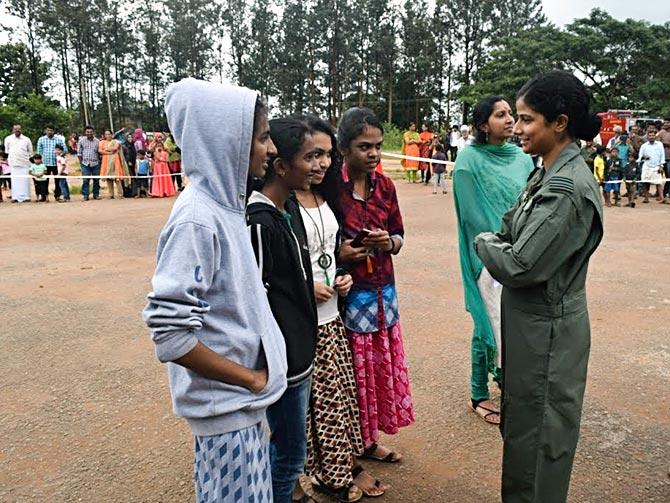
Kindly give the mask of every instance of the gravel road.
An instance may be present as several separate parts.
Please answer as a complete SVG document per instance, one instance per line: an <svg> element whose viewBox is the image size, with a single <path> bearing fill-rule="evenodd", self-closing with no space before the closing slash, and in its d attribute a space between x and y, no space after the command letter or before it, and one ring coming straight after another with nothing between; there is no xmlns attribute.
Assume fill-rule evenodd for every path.
<svg viewBox="0 0 670 503"><path fill-rule="evenodd" d="M193 500L191 437L186 424L172 415L164 367L156 360L141 314L153 269L156 239L175 199L141 199L39 204L0 204L0 344L5 356L0 362L0 502L177 502ZM582 431L573 476L569 501L583 503L670 502L670 496L670 259L670 207L654 203L636 208L606 208L606 238L592 261L588 287L593 338ZM398 287L418 423L384 441L405 454L401 466L367 465L381 479L392 486L383 502L486 502L499 500L501 441L497 429L480 421L468 409L470 319L464 310L451 194L433 195L428 187L396 181L407 234L406 246L396 260Z"/></svg>

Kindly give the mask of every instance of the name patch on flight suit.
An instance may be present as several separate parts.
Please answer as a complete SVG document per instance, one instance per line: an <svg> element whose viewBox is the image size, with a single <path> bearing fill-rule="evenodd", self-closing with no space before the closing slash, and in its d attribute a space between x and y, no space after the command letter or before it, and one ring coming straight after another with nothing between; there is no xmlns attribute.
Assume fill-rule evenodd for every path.
<svg viewBox="0 0 670 503"><path fill-rule="evenodd" d="M547 183L550 192L569 194L572 194L574 190L574 183L572 179L567 177L557 176L553 176Z"/></svg>

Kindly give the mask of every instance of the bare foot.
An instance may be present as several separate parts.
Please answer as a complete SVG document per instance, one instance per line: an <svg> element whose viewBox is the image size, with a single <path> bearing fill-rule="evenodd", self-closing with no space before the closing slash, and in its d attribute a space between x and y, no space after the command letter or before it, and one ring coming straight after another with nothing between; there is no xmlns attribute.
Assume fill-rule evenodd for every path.
<svg viewBox="0 0 670 503"><path fill-rule="evenodd" d="M366 449L361 457L361 458L365 459L369 459L389 463L397 463L402 460L402 455L381 444L374 444Z"/></svg>
<svg viewBox="0 0 670 503"><path fill-rule="evenodd" d="M354 483L363 493L367 497L377 497L383 495L389 486L383 484L360 466L355 468L352 474L354 477Z"/></svg>

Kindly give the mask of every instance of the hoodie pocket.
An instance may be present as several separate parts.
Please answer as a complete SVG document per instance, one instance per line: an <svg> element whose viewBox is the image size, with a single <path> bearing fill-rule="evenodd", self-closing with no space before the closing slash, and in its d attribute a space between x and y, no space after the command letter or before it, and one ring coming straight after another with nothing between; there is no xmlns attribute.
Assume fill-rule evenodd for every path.
<svg viewBox="0 0 670 503"><path fill-rule="evenodd" d="M247 390L247 397L245 409L250 410L266 407L278 400L281 395L286 388L286 376L287 368L284 341L280 333L276 334L266 332L261 334L260 339L260 350L263 354L267 371L267 382L265 386L261 391L257 393Z"/></svg>

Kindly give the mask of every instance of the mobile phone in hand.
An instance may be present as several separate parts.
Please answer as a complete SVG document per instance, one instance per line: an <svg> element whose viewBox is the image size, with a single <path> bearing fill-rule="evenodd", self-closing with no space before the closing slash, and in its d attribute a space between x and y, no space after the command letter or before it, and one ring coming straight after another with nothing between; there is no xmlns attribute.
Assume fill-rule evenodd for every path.
<svg viewBox="0 0 670 503"><path fill-rule="evenodd" d="M370 230L366 229L362 229L362 230L358 232L358 233L351 242L350 245L354 248L359 248L363 246L363 241L371 232Z"/></svg>

